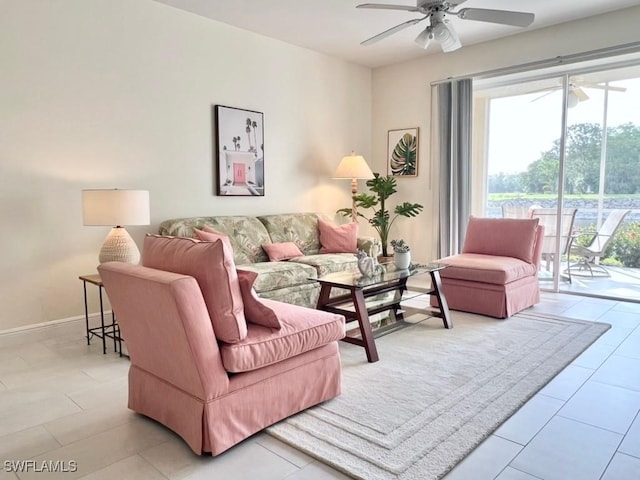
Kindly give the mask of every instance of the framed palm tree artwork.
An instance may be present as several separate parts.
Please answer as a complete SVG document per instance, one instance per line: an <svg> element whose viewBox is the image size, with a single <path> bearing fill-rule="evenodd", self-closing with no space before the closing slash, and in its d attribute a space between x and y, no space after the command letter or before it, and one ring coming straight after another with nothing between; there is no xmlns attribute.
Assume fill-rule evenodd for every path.
<svg viewBox="0 0 640 480"><path fill-rule="evenodd" d="M418 174L418 142L419 128L412 128L392 130L388 130L388 151L387 155L388 175L395 176L411 176L416 177Z"/></svg>
<svg viewBox="0 0 640 480"><path fill-rule="evenodd" d="M223 196L264 196L264 167L263 116L262 112L219 105L215 105L216 166L217 174L216 194Z"/></svg>

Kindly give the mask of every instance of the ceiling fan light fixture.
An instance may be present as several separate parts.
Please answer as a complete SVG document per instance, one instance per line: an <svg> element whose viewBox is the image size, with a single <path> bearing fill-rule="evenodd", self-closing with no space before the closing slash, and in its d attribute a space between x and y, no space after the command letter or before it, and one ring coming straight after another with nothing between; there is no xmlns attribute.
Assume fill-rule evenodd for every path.
<svg viewBox="0 0 640 480"><path fill-rule="evenodd" d="M578 96L574 90L575 89L570 89L568 93L567 102L568 109L569 108L573 108L577 106L580 100L579 100Z"/></svg>
<svg viewBox="0 0 640 480"><path fill-rule="evenodd" d="M417 44L422 48L426 50L431 42L434 38L434 35L430 26L427 26L415 39L415 43Z"/></svg>
<svg viewBox="0 0 640 480"><path fill-rule="evenodd" d="M568 93L567 98L567 104L568 108L573 108L581 102L586 101L590 98L577 81L570 81Z"/></svg>
<svg viewBox="0 0 640 480"><path fill-rule="evenodd" d="M432 29L435 40L440 44L443 52L450 52L461 48L462 45L451 23L445 19L440 21L436 21L434 25L432 25Z"/></svg>

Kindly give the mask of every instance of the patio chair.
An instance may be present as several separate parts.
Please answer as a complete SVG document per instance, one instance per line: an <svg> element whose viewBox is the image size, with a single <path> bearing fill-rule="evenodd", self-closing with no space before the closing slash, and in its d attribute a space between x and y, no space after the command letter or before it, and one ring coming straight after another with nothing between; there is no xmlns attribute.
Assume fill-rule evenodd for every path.
<svg viewBox="0 0 640 480"><path fill-rule="evenodd" d="M546 262L546 270L549 271L551 263L554 259L556 247L557 227L557 208L536 208L532 210L531 218L539 218L539 225L544 226L545 232L541 255L542 260ZM560 248L559 252L561 256L568 254L572 238L572 230L577 210L576 208L563 208L561 216L562 218L560 228Z"/></svg>
<svg viewBox="0 0 640 480"><path fill-rule="evenodd" d="M502 206L502 218L530 218L531 211L530 207L518 205L510 205L506 204Z"/></svg>
<svg viewBox="0 0 640 480"><path fill-rule="evenodd" d="M599 264L600 257L603 256L610 243L613 239L619 227L630 210L618 209L611 211L606 220L597 232L584 232L572 237L571 241L570 250L570 255L576 255L580 257L578 261L568 266L567 272L571 281L571 273L588 272L590 276L610 276L609 272L603 266ZM591 241L586 245L577 244L578 238L592 236Z"/></svg>

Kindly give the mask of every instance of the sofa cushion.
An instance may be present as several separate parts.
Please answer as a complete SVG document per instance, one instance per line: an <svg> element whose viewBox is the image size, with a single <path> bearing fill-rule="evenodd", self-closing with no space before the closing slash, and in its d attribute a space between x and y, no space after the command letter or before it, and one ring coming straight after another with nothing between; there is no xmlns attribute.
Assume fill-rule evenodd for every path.
<svg viewBox="0 0 640 480"><path fill-rule="evenodd" d="M253 216L217 216L215 217L200 217L176 219L163 221L160 225L159 231L161 235L193 237L195 228L203 229L206 225L229 237L233 248L234 261L237 265L258 262L265 262L269 260L261 245L272 241L265 227L259 219Z"/></svg>
<svg viewBox="0 0 640 480"><path fill-rule="evenodd" d="M252 271L259 275L254 285L256 291L261 297L264 292L274 290L313 283L316 283L317 273L315 267L295 262L290 261L286 262L266 262L242 265L241 269Z"/></svg>
<svg viewBox="0 0 640 480"><path fill-rule="evenodd" d="M141 265L151 268L192 276L197 280L203 295L217 339L229 343L239 342L247 336L247 329L240 287L232 254L227 245L221 240L214 242L201 242L195 239L147 235L144 241Z"/></svg>
<svg viewBox="0 0 640 480"><path fill-rule="evenodd" d="M538 225L538 219L481 218L472 216L469 220L462 253L474 253L479 254L505 256L517 258L529 263L533 263L533 256L536 238L536 229Z"/></svg>
<svg viewBox="0 0 640 480"><path fill-rule="evenodd" d="M340 225L335 225L329 222L319 219L318 224L320 242L321 244L320 253L351 253L355 254L357 251L358 222L351 222Z"/></svg>
<svg viewBox="0 0 640 480"><path fill-rule="evenodd" d="M233 344L222 344L220 348L224 367L228 372L241 372L253 370L266 366L314 349L340 339L345 336L345 322L343 316L321 311L269 300L264 300L265 304L274 310L282 326L280 330L275 330L257 325L249 324L247 337L243 341Z"/></svg>
<svg viewBox="0 0 640 480"><path fill-rule="evenodd" d="M466 253L443 258L438 260L438 263L442 263L450 266L440 271L440 277L445 278L458 279L500 285L504 285L528 276L535 276L537 272L535 265L528 263L516 258L508 256L499 256L468 253Z"/></svg>
<svg viewBox="0 0 640 480"><path fill-rule="evenodd" d="M263 247L268 256L270 261L274 262L278 261L287 260L297 257L303 256L303 254L294 242L281 242L279 243L272 243L264 244Z"/></svg>
<svg viewBox="0 0 640 480"><path fill-rule="evenodd" d="M316 269L318 276L323 276L328 274L357 268L357 260L356 255L344 253L335 253L333 254L322 254L299 257L295 258L295 263L302 263L313 267Z"/></svg>
<svg viewBox="0 0 640 480"><path fill-rule="evenodd" d="M244 307L244 312L247 322L256 324L271 328L281 329L281 325L274 311L266 305L262 300L258 298L254 289L253 285L258 274L250 271L238 269L237 271Z"/></svg>
<svg viewBox="0 0 640 480"><path fill-rule="evenodd" d="M297 213L293 214L283 214L260 216L258 218L262 223L268 232L272 243L291 242L295 243L304 255L308 255L317 254L320 249L320 244L317 225L319 216L314 213Z"/></svg>
<svg viewBox="0 0 640 480"><path fill-rule="evenodd" d="M311 283L262 292L258 293L260 298L278 301L310 308L316 308L317 306L320 290L320 284L316 282Z"/></svg>

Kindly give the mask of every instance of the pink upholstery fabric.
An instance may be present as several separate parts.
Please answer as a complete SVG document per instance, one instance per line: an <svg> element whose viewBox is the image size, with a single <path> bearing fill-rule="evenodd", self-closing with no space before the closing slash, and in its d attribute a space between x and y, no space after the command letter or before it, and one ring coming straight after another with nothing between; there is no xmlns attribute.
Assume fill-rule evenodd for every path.
<svg viewBox="0 0 640 480"><path fill-rule="evenodd" d="M244 307L245 318L248 322L271 328L280 329L281 327L279 320L275 312L264 303L256 294L253 288L253 285L258 274L252 271L244 270L237 270Z"/></svg>
<svg viewBox="0 0 640 480"><path fill-rule="evenodd" d="M535 275L537 270L534 265L512 257L495 256L467 253L444 258L438 261L446 264L450 266L440 272L441 277L446 278L455 278L471 281L502 285L506 284L527 276Z"/></svg>
<svg viewBox="0 0 640 480"><path fill-rule="evenodd" d="M514 257L533 264L533 253L536 237L536 228L538 224L538 219L483 218L473 217L469 219L462 253L475 253L479 254Z"/></svg>
<svg viewBox="0 0 640 480"><path fill-rule="evenodd" d="M199 449L202 441L202 431L190 425L202 420L203 406L196 403L193 398L208 399L221 395L229 389L228 375L223 367L211 323L202 294L195 279L191 277L120 262L109 262L99 266L98 270L114 310L132 362L130 373L129 404L143 404L136 411L144 412L144 404L147 398L162 398L165 403L177 398L187 407L177 418L152 417L167 425L186 439L193 450ZM157 384L151 390L131 379L141 372L156 379L162 379L163 390ZM207 369L198 369L196 365L207 365Z"/></svg>
<svg viewBox="0 0 640 480"><path fill-rule="evenodd" d="M485 219L471 218L469 224L464 249L464 253L443 258L436 261L450 266L440 272L444 294L450 309L464 311L502 318L508 317L539 302L540 296L537 275L544 229L542 226L537 226L526 236L522 233L531 226L525 223L518 226L517 222L532 222L531 220L509 219ZM500 239L504 227L505 238L518 239L526 248L520 248ZM516 256L525 253L530 248L530 261L526 261ZM467 250L495 251L493 255L485 253L467 252ZM436 306L437 300L432 296L431 304ZM496 251L501 245L506 252ZM487 222L484 220L501 220Z"/></svg>
<svg viewBox="0 0 640 480"><path fill-rule="evenodd" d="M443 290L450 309L486 315L497 318L506 318L539 302L540 298L538 279L534 276L528 276L506 285L501 285L446 278L442 278ZM437 301L433 296L431 300L432 305L436 305Z"/></svg>
<svg viewBox="0 0 640 480"><path fill-rule="evenodd" d="M167 237L155 235L146 235L142 255L142 265L152 268L192 276L197 280L206 303L216 336L219 340L229 343L239 342L247 336L247 330L241 293L232 252L222 240L214 242L200 242L189 238Z"/></svg>
<svg viewBox="0 0 640 480"><path fill-rule="evenodd" d="M344 337L345 333L345 325L343 316L270 300L263 300L265 304L275 311L282 326L281 330L274 330L256 325L248 325L248 336L240 343L221 346L222 360L226 370L232 372L245 372L269 365L313 349Z"/></svg>
<svg viewBox="0 0 640 480"><path fill-rule="evenodd" d="M339 395L341 390L340 360L337 341L261 369L234 375L230 379L230 392L217 401L207 404L205 408L205 431L210 433L210 444L205 450L216 454L252 435L261 429L293 414Z"/></svg>
<svg viewBox="0 0 640 480"><path fill-rule="evenodd" d="M122 330L131 359L129 378L129 408L156 420L174 431L184 439L196 454L207 452L217 455L264 428L295 413L340 394L341 384L339 350L335 341L253 371L229 376L223 367L219 349L199 284L192 277L119 262L111 262L100 265L99 271Z"/></svg>
<svg viewBox="0 0 640 480"><path fill-rule="evenodd" d="M228 247L230 251L234 251L232 245L227 235L221 233L216 231L210 227L206 226L201 230L194 228L194 232L195 238L202 241L213 242L218 240L222 240Z"/></svg>
<svg viewBox="0 0 640 480"><path fill-rule="evenodd" d="M357 253L358 222L352 222L341 225L335 225L320 219L318 220L319 238L321 244L320 253Z"/></svg>
<svg viewBox="0 0 640 480"><path fill-rule="evenodd" d="M303 254L295 243L291 242L282 242L280 243L274 243L266 244L262 245L262 247L268 255L270 261L273 262L284 260L286 260L297 257L303 256Z"/></svg>

